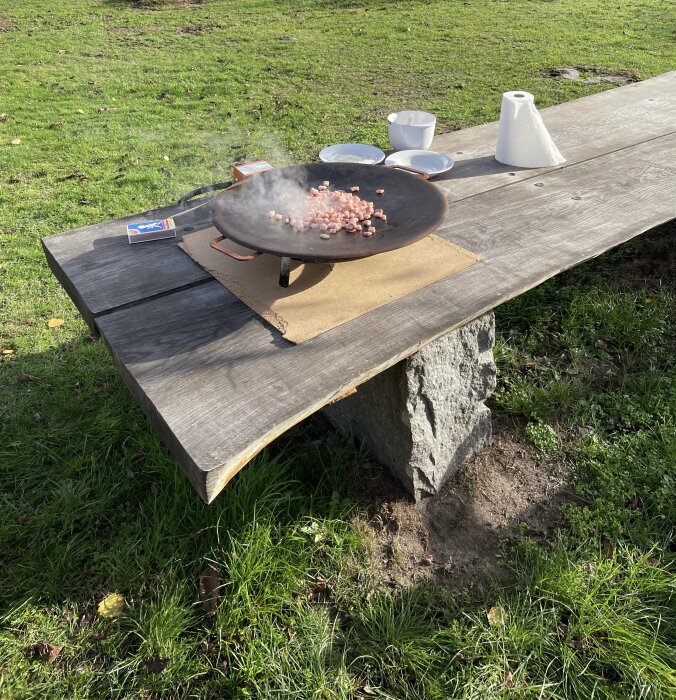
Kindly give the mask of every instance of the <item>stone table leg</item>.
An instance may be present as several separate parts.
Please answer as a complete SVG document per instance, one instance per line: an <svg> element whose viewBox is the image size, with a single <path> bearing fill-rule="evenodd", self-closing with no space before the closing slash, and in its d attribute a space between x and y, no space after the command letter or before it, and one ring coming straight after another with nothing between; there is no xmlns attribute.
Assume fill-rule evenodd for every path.
<svg viewBox="0 0 676 700"><path fill-rule="evenodd" d="M397 477L416 500L436 493L466 459L489 445L491 436L491 413L483 403L494 391L496 383L496 369L492 352L495 336L494 314L490 312L426 346L420 351L358 387L357 392L323 409L326 415L341 432L352 435Z"/></svg>

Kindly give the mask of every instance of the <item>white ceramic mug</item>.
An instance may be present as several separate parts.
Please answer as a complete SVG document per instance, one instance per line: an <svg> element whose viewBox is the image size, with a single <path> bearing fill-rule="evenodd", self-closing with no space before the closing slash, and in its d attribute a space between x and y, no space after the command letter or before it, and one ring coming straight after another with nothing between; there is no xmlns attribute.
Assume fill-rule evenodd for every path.
<svg viewBox="0 0 676 700"><path fill-rule="evenodd" d="M388 115L388 128L391 145L396 150L429 150L434 136L436 121L436 117L431 113L415 110L406 110Z"/></svg>

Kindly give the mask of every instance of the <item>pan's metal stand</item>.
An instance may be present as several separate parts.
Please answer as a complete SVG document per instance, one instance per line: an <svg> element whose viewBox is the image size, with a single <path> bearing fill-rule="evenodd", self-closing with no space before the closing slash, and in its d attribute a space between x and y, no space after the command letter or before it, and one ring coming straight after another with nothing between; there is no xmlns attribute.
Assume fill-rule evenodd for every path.
<svg viewBox="0 0 676 700"><path fill-rule="evenodd" d="M291 257L281 257L280 269L279 286L284 288L288 288L289 284L290 271L290 267Z"/></svg>

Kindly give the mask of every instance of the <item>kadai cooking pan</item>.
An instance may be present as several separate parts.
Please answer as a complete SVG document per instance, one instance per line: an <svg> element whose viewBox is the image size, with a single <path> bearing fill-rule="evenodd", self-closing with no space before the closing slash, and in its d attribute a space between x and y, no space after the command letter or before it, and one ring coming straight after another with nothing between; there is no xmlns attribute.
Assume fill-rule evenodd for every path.
<svg viewBox="0 0 676 700"><path fill-rule="evenodd" d="M345 163L319 163L271 170L256 175L228 189L216 197L213 206L213 224L223 237L212 242L214 248L240 260L247 260L262 253L304 261L338 262L362 258L410 245L435 231L445 220L448 208L446 197L437 187L413 173L377 165ZM377 230L370 238L341 229L327 240L321 239L319 229L297 230L281 221L271 220L268 214L270 210L283 211L280 195L289 191L307 193L310 187L317 187L326 181L330 183L329 188L350 192L352 187L359 187L358 197L371 201L387 215L387 221L372 220ZM221 242L225 238L251 250L252 255L241 255L228 250ZM383 195L376 194L376 190L383 190Z"/></svg>

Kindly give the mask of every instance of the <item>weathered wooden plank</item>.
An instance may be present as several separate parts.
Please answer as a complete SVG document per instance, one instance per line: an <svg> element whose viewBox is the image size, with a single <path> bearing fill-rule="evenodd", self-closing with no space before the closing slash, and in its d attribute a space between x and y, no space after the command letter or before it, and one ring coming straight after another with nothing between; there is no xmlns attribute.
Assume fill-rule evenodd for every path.
<svg viewBox="0 0 676 700"><path fill-rule="evenodd" d="M128 246L124 234L126 221L169 215L175 212L176 208L168 208L149 213L137 214L115 222L100 224L78 231L46 238L43 243L50 266L90 325L95 317L110 310L208 279L208 275L181 252L174 249L175 241ZM676 123L676 71L652 79L597 94L543 110L546 122L568 162L562 167L568 167L597 155L633 145L673 131ZM435 147L449 152L458 158L458 163L445 179L437 182L455 203L482 192L538 177L548 170L520 170L501 165L493 159L498 124L493 123L437 137ZM195 212L196 221L181 220L182 227L190 223L198 229L208 223L210 210L206 207ZM451 208L451 221L455 216L455 208Z"/></svg>
<svg viewBox="0 0 676 700"><path fill-rule="evenodd" d="M125 226L130 222L175 216L181 212L181 207L173 205L59 235L42 238L43 249L51 270L65 289L90 327L94 327L94 318L101 313L182 287L210 279L210 275L176 247L183 233L211 225L211 214L209 205L180 216L176 219L177 235L174 239L128 245Z"/></svg>
<svg viewBox="0 0 676 700"><path fill-rule="evenodd" d="M289 345L216 281L98 318L98 323L130 389L171 448L202 497L209 502L247 461L271 440L342 393L372 377L438 337L567 268L595 256L648 229L676 217L676 135L671 135L538 177L515 185L477 195L454 205L454 226L447 226L440 234L484 255L485 261L401 300L394 302L298 346Z"/></svg>
<svg viewBox="0 0 676 700"><path fill-rule="evenodd" d="M676 128L676 70L651 79L560 104L541 111L547 127L567 161L564 167L673 132ZM536 169L520 169L498 164L494 157L497 134L497 121L486 124L438 136L434 141L433 148L448 153L457 160L454 169L436 182L455 201L492 189L530 178L561 167ZM502 95L495 94L496 103Z"/></svg>

